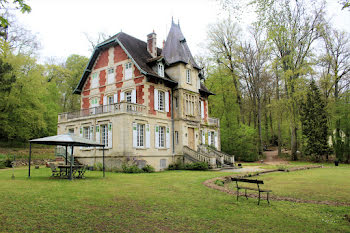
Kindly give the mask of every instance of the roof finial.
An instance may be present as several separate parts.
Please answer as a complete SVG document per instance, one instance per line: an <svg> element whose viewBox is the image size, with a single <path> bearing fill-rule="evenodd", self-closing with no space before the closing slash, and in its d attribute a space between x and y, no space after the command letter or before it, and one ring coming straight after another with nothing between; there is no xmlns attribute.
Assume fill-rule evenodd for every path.
<svg viewBox="0 0 350 233"><path fill-rule="evenodd" d="M172 24L174 24L173 15L172 17Z"/></svg>

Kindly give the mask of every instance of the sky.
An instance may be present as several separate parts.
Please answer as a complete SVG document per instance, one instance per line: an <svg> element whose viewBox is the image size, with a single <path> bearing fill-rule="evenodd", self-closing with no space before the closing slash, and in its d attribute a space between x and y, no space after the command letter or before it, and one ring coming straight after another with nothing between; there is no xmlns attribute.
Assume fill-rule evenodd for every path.
<svg viewBox="0 0 350 233"><path fill-rule="evenodd" d="M19 22L36 35L41 44L41 50L39 51L40 61L44 62L49 58L55 58L59 60L63 60L71 54L77 54L90 57L91 53L91 46L87 39L85 33L92 37L97 37L99 32L103 32L111 36L121 31L140 39L146 41L146 36L154 30L157 35L157 46L162 48L162 42L166 37L171 25L172 16L175 22L179 20L182 31L191 50L193 55L203 54L203 45L207 36L207 26L225 17L218 0L96 0L27 0L27 3L31 6L32 10L29 14L24 14L16 13ZM350 10L342 10L336 0L328 0L328 15L337 27L350 33ZM253 14L243 16L240 26L244 28L254 19Z"/></svg>

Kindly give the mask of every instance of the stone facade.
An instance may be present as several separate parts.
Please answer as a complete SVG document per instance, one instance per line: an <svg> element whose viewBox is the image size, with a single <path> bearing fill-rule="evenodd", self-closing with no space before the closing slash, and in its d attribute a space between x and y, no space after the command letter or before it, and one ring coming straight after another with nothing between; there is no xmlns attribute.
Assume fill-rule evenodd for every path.
<svg viewBox="0 0 350 233"><path fill-rule="evenodd" d="M189 63L179 62L175 64L167 64L166 57L150 55L150 58L159 58L154 62L147 63L150 67L161 76L146 74L138 63L140 58L132 57L127 49L123 48L123 43L119 42L108 46L97 52L95 60L90 61L92 68L86 71L86 79L81 81L81 110L76 112L58 114L58 134L71 133L103 143L108 147L105 151L107 168L120 167L124 162L131 161L141 164L150 164L157 170L167 169L168 165L182 159L184 145L196 150L199 144L213 145L220 151L220 134L219 121L208 117L208 94L200 91L200 70ZM92 165L102 161L102 150L94 148L76 148L74 153L81 163ZM164 76L157 70L164 68Z"/></svg>

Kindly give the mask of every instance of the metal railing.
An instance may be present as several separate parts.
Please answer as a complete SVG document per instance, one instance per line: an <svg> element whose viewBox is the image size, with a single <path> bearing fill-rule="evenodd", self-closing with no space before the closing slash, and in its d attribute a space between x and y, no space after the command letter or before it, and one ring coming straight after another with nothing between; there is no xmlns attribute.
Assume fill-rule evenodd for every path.
<svg viewBox="0 0 350 233"><path fill-rule="evenodd" d="M109 105L104 105L91 108L87 109L82 109L78 111L62 113L58 114L58 122L61 122L77 118L86 117L103 114L112 113L120 113L141 114L145 114L146 112L146 107L147 106L138 104L123 102L125 103L121 103Z"/></svg>
<svg viewBox="0 0 350 233"><path fill-rule="evenodd" d="M205 147L208 154L214 154L217 159L219 159L220 162L225 162L229 164L234 164L235 161L234 156L235 155L230 155L221 151L219 151L209 146L204 146ZM199 150L203 150L203 148L199 148L201 149ZM201 146L203 147L203 145Z"/></svg>
<svg viewBox="0 0 350 233"><path fill-rule="evenodd" d="M208 117L208 124L210 125L214 125L218 127L220 127L220 120L218 118L214 118Z"/></svg>

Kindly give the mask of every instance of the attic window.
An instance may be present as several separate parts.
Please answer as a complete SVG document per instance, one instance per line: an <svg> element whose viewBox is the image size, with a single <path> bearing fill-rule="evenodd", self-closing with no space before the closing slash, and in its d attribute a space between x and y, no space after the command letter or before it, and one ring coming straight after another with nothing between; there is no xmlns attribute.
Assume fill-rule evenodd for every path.
<svg viewBox="0 0 350 233"><path fill-rule="evenodd" d="M186 83L191 84L192 83L191 76L191 70L190 69L186 69Z"/></svg>
<svg viewBox="0 0 350 233"><path fill-rule="evenodd" d="M131 79L132 77L132 64L133 63L129 62L125 64L125 80Z"/></svg>
<svg viewBox="0 0 350 233"><path fill-rule="evenodd" d="M159 62L158 65L158 74L160 77L164 77L164 65L163 64Z"/></svg>

